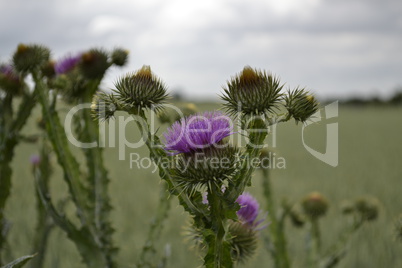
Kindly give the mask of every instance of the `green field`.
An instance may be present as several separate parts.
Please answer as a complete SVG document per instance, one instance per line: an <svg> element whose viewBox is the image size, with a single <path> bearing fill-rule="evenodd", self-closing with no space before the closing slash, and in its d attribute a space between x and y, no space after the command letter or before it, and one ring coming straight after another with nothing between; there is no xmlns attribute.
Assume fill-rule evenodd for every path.
<svg viewBox="0 0 402 268"><path fill-rule="evenodd" d="M402 213L402 108L371 107L357 108L340 106L339 117L330 120L339 123L339 165L334 168L313 157L303 146L301 136L301 125L296 126L293 122L279 125L275 153L286 160L286 169L273 169L271 173L275 191L275 197L278 201L284 198L295 202L311 191L319 191L330 200L330 208L328 214L321 222L324 245L328 245L338 237L338 232L347 225L347 218L341 214L339 208L342 201L368 195L377 197L381 203L381 212L378 220L364 226L352 239L346 256L339 267L389 268L402 267L402 244L395 239L394 222L398 215ZM118 148L109 148L104 151L106 165L109 169L111 181L110 190L113 206L112 219L115 229L115 244L120 247L119 256L121 267L133 267L145 239L149 224L154 214L159 194L160 182L157 173L151 174L152 169L130 169L129 153L138 153L146 157L149 153L144 149L127 149L125 161L118 160ZM12 193L7 205L6 214L12 225L9 237L10 254L6 260L31 253L31 243L35 230L35 207L34 184L29 161L30 155L38 151L40 145L30 144L19 144L13 163L14 171ZM181 268L200 267L202 262L195 252L190 251L182 235L188 216L173 197L170 215L164 227L159 246L161 251L168 242L171 246L171 255L168 266ZM56 228L51 234L46 261L46 267L84 267L74 245L63 232ZM302 267L306 252L304 248L305 229L296 229L289 223L287 227L287 236L294 267ZM305 141L309 146L322 152L325 148L326 124L316 124L305 129ZM53 157L55 170L51 182L53 196L67 196L67 190L56 162ZM260 242L259 253L244 267L272 267L269 253ZM247 190L256 195L264 209L264 201L261 191L261 172L255 172L253 186ZM127 127L126 133L133 141L138 140L138 134L133 123ZM37 133L35 122L36 118L32 118L25 128L25 133ZM210 104L198 104L201 110L215 108ZM76 150L78 158L80 152ZM70 214L74 214L73 207ZM35 114L39 115L39 109Z"/></svg>

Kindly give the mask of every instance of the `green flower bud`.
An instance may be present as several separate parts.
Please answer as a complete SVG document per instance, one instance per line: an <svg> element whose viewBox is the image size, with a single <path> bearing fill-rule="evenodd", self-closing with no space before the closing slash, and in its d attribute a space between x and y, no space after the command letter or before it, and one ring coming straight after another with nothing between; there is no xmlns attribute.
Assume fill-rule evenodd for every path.
<svg viewBox="0 0 402 268"><path fill-rule="evenodd" d="M328 202L326 198L324 196L317 192L312 192L304 198L302 202L302 206L304 211L307 216L313 219L317 219L320 217L324 216L328 208Z"/></svg>
<svg viewBox="0 0 402 268"><path fill-rule="evenodd" d="M117 101L115 100L113 95L109 95L102 92L100 92L95 95L94 95L91 106L91 111L93 118L97 120L106 121L114 117L114 114L117 110Z"/></svg>
<svg viewBox="0 0 402 268"><path fill-rule="evenodd" d="M288 111L289 115L293 117L297 122L304 122L312 115L318 110L318 103L314 96L304 89L296 88L295 90L289 91L287 96L285 98L285 106Z"/></svg>
<svg viewBox="0 0 402 268"><path fill-rule="evenodd" d="M355 202L355 210L360 214L362 219L367 221L371 221L375 220L378 216L379 212L379 203L377 199L370 197L362 197Z"/></svg>
<svg viewBox="0 0 402 268"><path fill-rule="evenodd" d="M125 75L115 84L116 90L114 90L116 99L119 101L121 107L125 107L126 110L135 114L144 109L150 109L155 105L164 103L168 96L166 91L166 87L159 78L152 73L149 66L143 66L141 69L134 73Z"/></svg>
<svg viewBox="0 0 402 268"><path fill-rule="evenodd" d="M54 67L55 66L55 62L53 61L48 61L47 63L42 66L42 72L44 76L48 78L52 78L56 75Z"/></svg>
<svg viewBox="0 0 402 268"><path fill-rule="evenodd" d="M281 91L283 87L280 83L278 79L271 74L245 66L243 71L231 79L228 83L226 88L223 88L225 93L221 97L224 102L224 106L228 111L230 113L234 115L240 113L247 115L261 115L263 114L268 115L274 112L279 107L282 97Z"/></svg>
<svg viewBox="0 0 402 268"><path fill-rule="evenodd" d="M123 66L127 63L128 57L129 52L126 50L118 48L119 49L115 49L112 53L111 58L113 64L119 66Z"/></svg>
<svg viewBox="0 0 402 268"><path fill-rule="evenodd" d="M101 79L104 75L106 71L110 66L107 53L102 50L98 49L92 49L87 52L82 54L81 59L79 66L80 70L84 77L88 79Z"/></svg>
<svg viewBox="0 0 402 268"><path fill-rule="evenodd" d="M50 50L43 46L34 44L32 45L19 44L17 50L13 56L13 61L15 69L19 72L24 73L28 73L28 72L41 69L44 65L48 63L50 56Z"/></svg>
<svg viewBox="0 0 402 268"><path fill-rule="evenodd" d="M229 226L229 232L232 237L230 241L232 249L232 258L238 263L245 263L249 259L255 254L258 247L258 236L256 231L239 222L232 222Z"/></svg>

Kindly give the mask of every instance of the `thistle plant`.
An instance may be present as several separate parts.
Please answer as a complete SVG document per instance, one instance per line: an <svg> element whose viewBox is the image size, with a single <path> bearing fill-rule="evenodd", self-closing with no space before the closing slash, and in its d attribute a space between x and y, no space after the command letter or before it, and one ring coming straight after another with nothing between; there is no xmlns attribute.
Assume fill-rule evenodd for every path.
<svg viewBox="0 0 402 268"><path fill-rule="evenodd" d="M241 119L239 124L249 141L245 149L239 149L227 140L233 133L232 119L222 112L214 111L196 114L177 120L164 134L163 144L156 135L150 131L145 112L150 109L162 110L167 96L163 83L151 72L149 67L145 66L138 71L122 77L115 85L115 90L109 94L99 94L94 97L92 109L96 119L107 120L113 117L117 110L125 111L143 121L136 120L139 129L148 138L145 142L149 149L151 156L159 166L161 178L167 182L169 192L178 196L180 203L193 219L193 226L205 247L204 266L209 267L232 267L247 250L237 245L237 241L248 241L244 236L247 232L249 241L254 241L255 236L249 222L244 224L238 213L241 209L237 200L251 183L251 178L255 167L249 165L250 160L259 157L269 126L275 123L287 121L292 118L304 122L318 107L314 97L308 97L307 105L302 97L310 96L306 90L298 90L286 97L282 91L283 87L278 78L268 73L247 67L238 75L231 79L223 93L224 106L229 114ZM284 240L274 239L278 264L283 264L281 268L288 266ZM272 234L276 236L277 221L274 213L271 217ZM165 166L161 165L161 159L169 159L171 165ZM208 204L202 199L205 191ZM281 108L286 109L287 113L283 116Z"/></svg>
<svg viewBox="0 0 402 268"><path fill-rule="evenodd" d="M108 68L114 65L121 66L127 61L127 53L121 48L109 53L101 49L91 49L73 56L68 56L56 62L50 59L50 50L44 46L33 44L20 44L13 56L13 68L16 75L11 72L9 67L3 69L1 80L6 82L0 84L5 90L5 101L2 101L2 110L7 111L7 124L5 116L2 122L2 135L1 146L5 148L1 161L2 170L9 177L11 172L7 166L11 160L13 148L18 140L18 132L22 127L37 100L42 108L42 115L47 138L50 143L64 174L64 179L68 186L71 199L75 206L80 224L76 225L55 207L43 172L36 172L36 179L38 194L46 210L56 225L60 227L76 245L85 263L90 267L116 267L115 257L116 249L112 242L112 227L107 215L111 208L107 191L108 179L106 170L104 166L101 148L83 148L83 152L86 157L87 174L82 173L76 158L71 151L57 110L58 96L63 96L64 100L72 104L80 104L90 102L94 94L99 91L99 85ZM99 134L97 124L92 119L90 110L80 110L80 116L83 120L74 121L76 131L81 141L87 142L97 140ZM12 108L12 98L19 95L23 96L20 109L15 120L11 120ZM24 82L26 75L31 75L34 82L34 88L30 89ZM2 176L2 190L9 191L9 182ZM7 192L1 195L3 201L7 196ZM33 263L40 263L43 256ZM20 84L20 90L13 90Z"/></svg>
<svg viewBox="0 0 402 268"><path fill-rule="evenodd" d="M16 144L24 139L20 132L37 101L41 105L44 131L43 148L40 158L33 158L32 162L37 192L43 206L38 208L39 225L34 249L38 249L38 259L32 262L32 267L40 267L43 262L46 240L49 230L48 219L64 231L74 243L88 267L117 267L117 247L112 239L113 229L109 216L112 207L108 193L109 175L104 164L102 148L96 146L82 147L85 163L79 163L71 150L59 116L59 102L63 101L71 105L85 105L92 102L91 109L82 109L77 112L80 120L73 120L74 132L82 143L90 143L99 139L98 122L112 120L117 111L125 112L134 118L151 158L159 168L159 175L163 182L158 206L153 220L149 227L148 236L136 263L137 267L166 266L168 251L161 260L155 258L158 250L156 242L163 229L163 223L168 217L169 201L174 195L191 218L190 231L202 255L204 266L208 268L231 267L246 263L256 253L259 239L263 236L276 268L287 268L292 265L288 251L285 223L288 217L296 227L308 226L308 267L334 267L342 257L349 237L365 223L375 220L378 216L378 204L370 198L359 199L345 211L352 218L353 224L340 235L340 239L324 254L322 250L321 233L319 222L326 214L330 202L321 194L316 191L308 195L298 204L301 209L295 209L296 205L289 202L276 203L268 169L262 169L264 176L262 188L265 199L264 209L260 209L260 203L246 191L253 183L253 175L261 161L266 161L266 139L270 132L270 126L294 119L296 123L304 123L317 112L319 105L314 96L304 88L286 89L278 77L268 72L247 66L228 81L222 92L223 109L215 111L197 112L190 105L182 118L169 115L164 108L169 99L165 83L146 65L140 69L122 76L116 82L111 92L100 91L101 82L110 67L126 65L128 55L127 50L117 49L110 52L102 49L92 49L69 55L57 61L52 60L50 50L45 47L34 44L20 44L13 56L13 63L0 66L1 109L0 128L0 222L1 226L0 249L4 246L7 226L4 216L4 206L10 191L11 173L10 164ZM68 195L76 210L76 220L72 219L63 212L63 208L56 206L48 182L50 165L46 161L49 154L54 154L63 171L63 178L68 187ZM156 111L161 123L171 124L162 135L151 128L148 114ZM235 134L246 138L246 147L232 142ZM29 74L33 79L34 87L30 89L25 80ZM13 103L16 98L21 99L16 113ZM265 210L268 220L260 214Z"/></svg>
<svg viewBox="0 0 402 268"><path fill-rule="evenodd" d="M17 67L25 71L20 62L24 59L17 58L17 63L6 63L0 65L0 253L2 252L6 242L6 237L9 229L9 225L4 214L4 210L9 196L12 183L11 181L12 173L11 164L16 146L22 141L27 141L32 140L20 133L30 115L32 110L36 104L37 100L36 95L36 91L30 91L24 80L26 73L19 73ZM30 50L27 51L25 47L21 46L17 48L25 53L31 53L35 54L37 52ZM36 48L42 53L46 54L42 48ZM0 266L2 263L2 255L0 254ZM29 65L35 65L34 62L29 62ZM18 108L15 110L16 104Z"/></svg>

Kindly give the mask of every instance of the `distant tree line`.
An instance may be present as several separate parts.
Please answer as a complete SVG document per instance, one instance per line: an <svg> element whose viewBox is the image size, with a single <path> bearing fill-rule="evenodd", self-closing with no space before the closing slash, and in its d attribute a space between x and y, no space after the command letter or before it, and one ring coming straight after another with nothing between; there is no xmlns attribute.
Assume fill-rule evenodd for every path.
<svg viewBox="0 0 402 268"><path fill-rule="evenodd" d="M386 99L381 98L378 96L374 96L369 98L363 97L353 97L341 100L339 100L340 103L345 105L358 106L364 106L368 105L377 106L397 106L402 105L402 87L399 87L392 96ZM334 99L328 99L322 102L325 103L330 103L336 100Z"/></svg>

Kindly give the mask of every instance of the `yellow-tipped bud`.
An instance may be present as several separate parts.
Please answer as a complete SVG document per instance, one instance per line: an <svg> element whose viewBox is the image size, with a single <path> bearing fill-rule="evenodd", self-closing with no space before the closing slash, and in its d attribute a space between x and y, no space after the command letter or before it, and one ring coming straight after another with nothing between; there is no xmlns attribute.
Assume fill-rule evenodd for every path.
<svg viewBox="0 0 402 268"><path fill-rule="evenodd" d="M49 62L50 54L50 50L44 46L33 44L34 45L19 44L16 51L13 56L13 61L15 69L19 72L23 73L27 73L36 70L40 70L42 66Z"/></svg>
<svg viewBox="0 0 402 268"><path fill-rule="evenodd" d="M312 192L303 199L302 204L303 209L306 215L313 219L316 219L320 217L324 216L327 211L328 207L328 202L326 198L321 194L317 192Z"/></svg>

